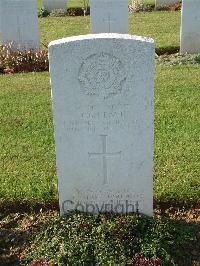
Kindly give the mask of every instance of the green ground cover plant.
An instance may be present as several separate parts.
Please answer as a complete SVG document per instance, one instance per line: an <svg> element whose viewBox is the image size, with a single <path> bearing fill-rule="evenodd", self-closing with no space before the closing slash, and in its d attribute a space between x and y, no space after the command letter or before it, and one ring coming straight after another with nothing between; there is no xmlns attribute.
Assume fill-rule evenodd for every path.
<svg viewBox="0 0 200 266"><path fill-rule="evenodd" d="M48 51L47 49L42 50L38 51L28 50L30 51L21 51L13 50L11 49L12 45L0 45L0 73L6 74L22 72L32 72L47 71L49 70Z"/></svg>
<svg viewBox="0 0 200 266"><path fill-rule="evenodd" d="M198 232L200 228L198 206L192 208L167 206L161 208L157 205L154 206L154 218L136 214L121 215L106 214L94 215L77 212L75 213L70 213L65 217L59 218L58 201L45 202L32 200L28 202L15 200L14 202L5 201L0 203L0 230L1 234L0 243L0 265L4 266L9 265L13 266L18 265L38 266L97 265L86 262L99 262L99 265L163 266L171 265L174 266L195 266L199 265L200 259L200 236ZM122 264L113 263L117 260ZM69 264L65 263L68 260Z"/></svg>
<svg viewBox="0 0 200 266"><path fill-rule="evenodd" d="M9 199L29 199L51 200L57 198L57 183L55 165L55 158L51 104L50 88L49 81L49 74L47 73L36 73L5 75L1 75L0 106L0 143L1 147L0 160L0 167L1 171L0 180L1 184L0 189L0 198ZM155 107L155 137L154 180L154 198L158 201L176 201L183 202L198 201L200 197L200 188L199 184L200 168L200 121L197 119L200 115L200 94L199 90L200 78L198 65L189 65L172 67L157 66L156 70Z"/></svg>
<svg viewBox="0 0 200 266"><path fill-rule="evenodd" d="M41 227L41 231L32 237L32 245L26 256L26 265L32 261L32 265L44 261L49 262L49 265L57 265L61 266L70 265L114 265L165 266L174 265L178 262L190 263L192 259L190 250L192 245L197 242L196 231L196 227L192 226L165 218L156 219L136 214L130 214L125 216L108 214L94 215L79 213L72 213L63 218L54 217L47 222Z"/></svg>

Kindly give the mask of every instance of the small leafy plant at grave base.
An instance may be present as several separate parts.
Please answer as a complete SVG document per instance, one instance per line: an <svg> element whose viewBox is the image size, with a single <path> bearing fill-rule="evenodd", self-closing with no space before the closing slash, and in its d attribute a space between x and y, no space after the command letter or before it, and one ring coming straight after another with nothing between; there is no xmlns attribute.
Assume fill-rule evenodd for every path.
<svg viewBox="0 0 200 266"><path fill-rule="evenodd" d="M51 11L50 14L51 17L63 17L67 15L67 14L66 10L62 9L55 9Z"/></svg>
<svg viewBox="0 0 200 266"><path fill-rule="evenodd" d="M15 51L11 49L11 44L7 45L4 45L0 46L0 73L8 74L12 73L21 72L28 72L47 71L49 68L48 55L48 51L46 50L34 51L35 50L21 51Z"/></svg>
<svg viewBox="0 0 200 266"><path fill-rule="evenodd" d="M70 16L84 16L84 12L83 8L79 7L75 7L73 8L68 8L67 11L67 15ZM86 15L89 15L90 13L90 8L88 8Z"/></svg>
<svg viewBox="0 0 200 266"><path fill-rule="evenodd" d="M178 65L199 65L200 63L200 54L183 54L175 53L177 54L172 54L170 55L166 54L158 56L156 56L156 63L159 65L173 66Z"/></svg>
<svg viewBox="0 0 200 266"><path fill-rule="evenodd" d="M153 5L147 4L144 3L144 0L132 0L131 4L129 6L129 12L133 13L136 12L147 11L145 12L149 11L153 11L154 7Z"/></svg>
<svg viewBox="0 0 200 266"><path fill-rule="evenodd" d="M84 16L84 12L83 8L79 7L71 7L67 9L67 12L59 9L58 10L54 10L50 12L46 10L45 11L42 7L38 12L38 17L41 18L49 17L49 16L53 17L57 17L72 16ZM89 7L86 13L86 15L89 15L90 13L90 9Z"/></svg>
<svg viewBox="0 0 200 266"><path fill-rule="evenodd" d="M195 229L189 225L180 223L164 218L158 219L136 214L131 214L124 216L115 214L103 214L95 215L77 212L73 212L62 218L56 217L47 222L41 229L38 235L33 235L32 244L29 251L24 259L24 263L38 262L47 257L51 265L122 265L145 266L152 266L171 265L190 257L189 250L190 245L197 241ZM31 265L39 265L37 264L28 264Z"/></svg>
<svg viewBox="0 0 200 266"><path fill-rule="evenodd" d="M180 11L181 9L182 4L180 3L174 3L176 4L165 5L156 7L155 9L158 11Z"/></svg>
<svg viewBox="0 0 200 266"><path fill-rule="evenodd" d="M38 17L48 17L50 15L49 11L48 11L43 8L41 8L38 12Z"/></svg>

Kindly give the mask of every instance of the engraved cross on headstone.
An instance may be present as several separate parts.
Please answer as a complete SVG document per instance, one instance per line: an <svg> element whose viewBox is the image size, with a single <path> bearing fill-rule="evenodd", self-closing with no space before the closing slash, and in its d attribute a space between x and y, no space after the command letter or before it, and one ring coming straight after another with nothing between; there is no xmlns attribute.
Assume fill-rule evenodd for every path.
<svg viewBox="0 0 200 266"><path fill-rule="evenodd" d="M107 161L108 157L115 157L120 154L121 154L121 151L117 152L115 152L111 153L107 152L107 135L100 135L102 139L102 152L92 153L89 152L89 158L94 157L92 158L97 158L102 157L103 163L103 185L108 184L108 168Z"/></svg>
<svg viewBox="0 0 200 266"><path fill-rule="evenodd" d="M108 33L111 33L111 23L115 23L116 21L116 19L113 19L112 21L110 13L108 13L108 18L104 19L103 21L107 23L108 23Z"/></svg>

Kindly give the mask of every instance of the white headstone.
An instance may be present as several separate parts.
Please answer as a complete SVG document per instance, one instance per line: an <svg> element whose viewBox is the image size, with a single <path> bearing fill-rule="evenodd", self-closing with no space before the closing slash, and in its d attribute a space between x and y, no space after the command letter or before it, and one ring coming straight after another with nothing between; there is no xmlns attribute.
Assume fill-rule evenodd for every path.
<svg viewBox="0 0 200 266"><path fill-rule="evenodd" d="M118 34L96 34L67 38L51 42L49 46L49 52L53 105L58 177L59 197L61 214L74 209L89 212L102 212L111 211L123 213L137 211L151 216L153 212L152 172L153 160L153 118L154 56L155 52L153 40L143 37Z"/></svg>
<svg viewBox="0 0 200 266"><path fill-rule="evenodd" d="M13 43L13 47L21 50L28 49L39 49L39 37L38 22L37 5L36 0L1 0L1 19L2 41L5 43Z"/></svg>
<svg viewBox="0 0 200 266"><path fill-rule="evenodd" d="M2 29L1 28L2 28L1 24L2 16L1 12L2 8L2 5L1 0L0 0L0 44L2 42L2 38L1 33Z"/></svg>
<svg viewBox="0 0 200 266"><path fill-rule="evenodd" d="M128 33L128 0L90 0L90 15L91 33L120 33L124 34Z"/></svg>
<svg viewBox="0 0 200 266"><path fill-rule="evenodd" d="M192 53L190 54L196 53L200 53L200 1L198 0L183 0L182 4L182 8L181 29L181 37L180 52L183 53Z"/></svg>
<svg viewBox="0 0 200 266"><path fill-rule="evenodd" d="M43 0L43 5L44 9L50 12L53 10L59 9L67 11L67 0Z"/></svg>
<svg viewBox="0 0 200 266"><path fill-rule="evenodd" d="M155 2L156 7L160 7L168 5L175 4L180 2L180 0L156 0L156 4Z"/></svg>

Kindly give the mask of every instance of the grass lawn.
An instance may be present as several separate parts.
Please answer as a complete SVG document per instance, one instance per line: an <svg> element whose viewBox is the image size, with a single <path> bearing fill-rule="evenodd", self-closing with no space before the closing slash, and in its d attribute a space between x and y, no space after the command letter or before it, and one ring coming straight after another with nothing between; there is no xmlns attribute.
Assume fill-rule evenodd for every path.
<svg viewBox="0 0 200 266"><path fill-rule="evenodd" d="M1 184L0 189L0 198L46 199L51 200L57 197L56 183L55 158L53 134L49 77L48 73L31 73L27 74L1 75L0 104L0 151L0 167L1 171L0 180ZM165 67L157 66L156 73L155 108L155 156L154 179L154 195L156 200L168 200L172 199L182 201L198 200L200 197L199 180L200 172L200 122L198 119L200 116L200 85L199 66L190 66L172 67Z"/></svg>
<svg viewBox="0 0 200 266"><path fill-rule="evenodd" d="M39 232L34 233L32 245L27 253L26 260L29 263L35 259L35 265L58 265L62 266L71 265L119 265L123 266L128 265L153 266L166 266L177 265L181 266L185 265L190 266L200 264L191 264L195 257L191 255L198 251L197 227L165 218L155 219L139 216L134 214L125 216L80 214L76 213L68 216L62 219L48 216L44 224ZM47 262L51 260L52 264L39 264L45 256L47 258ZM149 258L145 260L140 257ZM137 256L141 254L144 256Z"/></svg>
<svg viewBox="0 0 200 266"><path fill-rule="evenodd" d="M129 14L129 33L132 34L152 37L155 40L157 49L158 48L176 47L179 46L180 19L180 12L157 11L153 12L147 12L135 13ZM61 38L74 35L87 34L90 30L90 17L88 16L86 17L54 17L40 18L40 23L41 43L46 46L47 46L50 41Z"/></svg>

